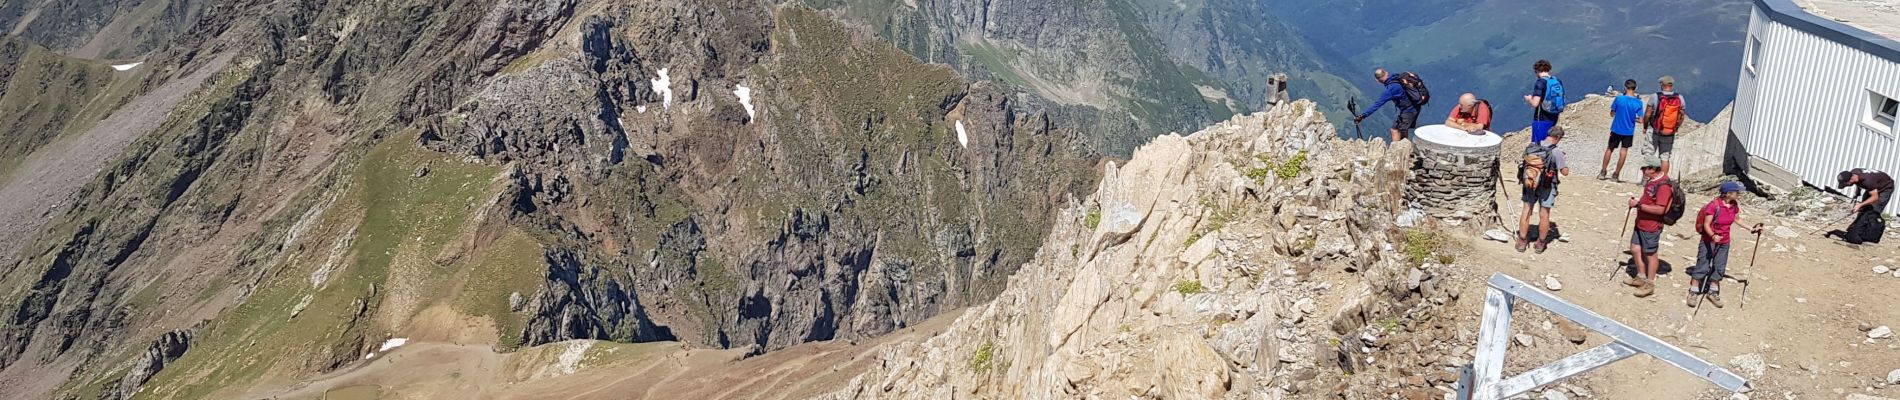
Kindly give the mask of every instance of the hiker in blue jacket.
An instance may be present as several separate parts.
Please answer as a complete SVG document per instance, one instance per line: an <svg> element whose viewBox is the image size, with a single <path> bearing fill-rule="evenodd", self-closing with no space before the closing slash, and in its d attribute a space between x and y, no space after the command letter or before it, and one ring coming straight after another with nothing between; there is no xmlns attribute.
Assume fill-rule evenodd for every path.
<svg viewBox="0 0 1900 400"><path fill-rule="evenodd" d="M1413 100L1399 80L1392 76L1383 68L1376 68L1374 77L1385 86L1383 92L1368 110L1354 118L1355 125L1378 111L1385 103L1390 102L1398 109L1398 117L1390 130L1391 141L1395 143L1408 137L1417 126L1417 118L1420 111L1419 105Z"/></svg>

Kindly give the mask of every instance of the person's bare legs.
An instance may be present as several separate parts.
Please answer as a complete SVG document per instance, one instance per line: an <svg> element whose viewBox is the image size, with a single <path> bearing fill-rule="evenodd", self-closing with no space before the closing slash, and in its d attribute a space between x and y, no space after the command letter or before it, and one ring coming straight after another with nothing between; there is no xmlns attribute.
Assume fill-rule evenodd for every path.
<svg viewBox="0 0 1900 400"><path fill-rule="evenodd" d="M1534 203L1523 203L1522 212L1520 218L1520 222L1519 229L1517 233L1519 243L1524 243L1528 242L1528 229L1530 225L1530 219L1532 215L1532 210L1539 206Z"/></svg>
<svg viewBox="0 0 1900 400"><path fill-rule="evenodd" d="M1627 148L1621 148L1618 156L1616 165L1615 174L1611 176L1613 180L1620 180L1620 175L1628 155L1629 149ZM1606 152L1606 164L1607 162L1607 150Z"/></svg>
<svg viewBox="0 0 1900 400"><path fill-rule="evenodd" d="M1543 248L1543 244L1548 242L1554 238L1544 237L1551 232L1550 214L1551 208L1539 207L1539 211L1540 223L1539 221L1540 234L1538 242L1540 249Z"/></svg>
<svg viewBox="0 0 1900 400"><path fill-rule="evenodd" d="M1659 267L1659 257L1657 253L1653 253L1643 256L1647 259L1643 266L1644 267L1642 271L1645 277L1645 280L1653 283L1656 278Z"/></svg>
<svg viewBox="0 0 1900 400"><path fill-rule="evenodd" d="M1599 172L1599 176L1607 176L1609 164L1612 154L1614 151L1614 146L1606 148L1602 158L1602 161ZM1620 164L1619 166L1619 172L1620 170Z"/></svg>
<svg viewBox="0 0 1900 400"><path fill-rule="evenodd" d="M1645 279L1647 268L1645 264L1647 260L1643 255L1643 250L1640 244L1631 243L1630 246L1630 252L1633 256L1632 261L1635 265L1635 275L1633 278L1638 280Z"/></svg>

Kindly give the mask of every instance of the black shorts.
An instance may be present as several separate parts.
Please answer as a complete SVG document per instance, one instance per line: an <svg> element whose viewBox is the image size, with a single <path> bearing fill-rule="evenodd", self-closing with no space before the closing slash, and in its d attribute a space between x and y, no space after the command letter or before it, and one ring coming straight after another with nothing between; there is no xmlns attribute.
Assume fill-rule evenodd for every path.
<svg viewBox="0 0 1900 400"><path fill-rule="evenodd" d="M1417 128L1417 122L1418 112L1412 112L1410 113L1400 113L1393 126L1392 129L1397 130L1409 136L1411 132Z"/></svg>
<svg viewBox="0 0 1900 400"><path fill-rule="evenodd" d="M1609 135L1607 148L1612 149L1622 148L1623 149L1627 149L1633 146L1634 140L1634 135L1622 135L1613 133Z"/></svg>

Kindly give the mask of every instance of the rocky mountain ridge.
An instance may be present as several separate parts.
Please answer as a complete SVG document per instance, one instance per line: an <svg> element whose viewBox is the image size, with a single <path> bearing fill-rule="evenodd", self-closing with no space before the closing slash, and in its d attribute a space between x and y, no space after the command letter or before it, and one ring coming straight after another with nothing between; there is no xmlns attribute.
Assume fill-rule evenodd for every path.
<svg viewBox="0 0 1900 400"><path fill-rule="evenodd" d="M1437 355L1451 348L1412 346L1424 338L1471 335L1439 320L1464 282L1454 281L1448 254L1429 231L1400 229L1392 223L1410 161L1409 147L1341 141L1310 101L1300 101L1264 113L1238 117L1195 134L1163 136L1138 150L1130 162L1106 166L1102 183L1094 195L1071 202L1035 260L1012 277L1009 288L991 303L968 311L936 337L891 346L869 372L855 379L834 398L1061 398L1084 397L1222 398L1311 398L1317 396L1435 398L1453 366Z"/></svg>

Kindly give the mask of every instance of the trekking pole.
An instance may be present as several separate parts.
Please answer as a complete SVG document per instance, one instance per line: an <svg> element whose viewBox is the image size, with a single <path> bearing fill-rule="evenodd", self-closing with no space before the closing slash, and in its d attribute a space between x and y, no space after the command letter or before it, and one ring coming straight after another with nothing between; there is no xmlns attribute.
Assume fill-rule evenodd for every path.
<svg viewBox="0 0 1900 400"><path fill-rule="evenodd" d="M1629 237L1632 231L1629 225L1634 214L1635 208L1629 208L1626 214L1625 224L1623 224L1623 231L1627 233L1623 237L1625 238L1624 243L1627 245ZM1609 277L1609 280L1613 282L1617 271L1623 269L1620 264L1613 268ZM1632 256L1636 256L1633 253Z"/></svg>
<svg viewBox="0 0 1900 400"><path fill-rule="evenodd" d="M1814 235L1812 234L1818 233L1838 223L1856 215L1856 213L1851 212L1837 219L1833 220L1810 232L1809 235Z"/></svg>
<svg viewBox="0 0 1900 400"><path fill-rule="evenodd" d="M1762 230L1763 224L1757 223L1753 229L1756 236L1755 242L1751 251L1751 255L1748 267L1751 271L1758 254L1761 237L1763 232ZM1748 279L1724 275L1726 277L1735 280L1743 285L1743 289L1741 294L1740 307L1745 310L1747 299L1746 295L1750 284Z"/></svg>
<svg viewBox="0 0 1900 400"><path fill-rule="evenodd" d="M1356 97L1349 99L1348 105L1349 112L1355 119L1353 126L1355 129L1355 134L1354 139L1359 140L1364 138L1358 121L1356 120L1359 115L1359 111L1357 110Z"/></svg>

